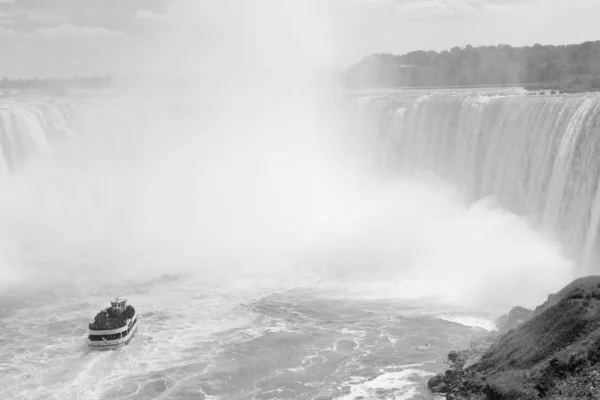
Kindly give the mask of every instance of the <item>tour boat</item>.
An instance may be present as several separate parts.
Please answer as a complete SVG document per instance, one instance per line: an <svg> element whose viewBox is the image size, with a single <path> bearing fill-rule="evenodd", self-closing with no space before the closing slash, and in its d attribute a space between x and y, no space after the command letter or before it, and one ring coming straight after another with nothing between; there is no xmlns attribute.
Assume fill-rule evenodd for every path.
<svg viewBox="0 0 600 400"><path fill-rule="evenodd" d="M96 349L113 349L127 345L133 336L137 328L137 316L135 310L131 305L127 305L127 300L118 298L111 302L111 307L104 310L97 314L93 322L89 323L89 330L88 343L91 348Z"/></svg>

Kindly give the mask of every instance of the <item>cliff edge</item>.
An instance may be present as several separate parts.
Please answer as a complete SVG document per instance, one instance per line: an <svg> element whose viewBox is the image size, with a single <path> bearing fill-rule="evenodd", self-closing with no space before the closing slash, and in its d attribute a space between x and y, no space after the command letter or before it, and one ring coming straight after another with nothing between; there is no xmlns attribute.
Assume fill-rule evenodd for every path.
<svg viewBox="0 0 600 400"><path fill-rule="evenodd" d="M498 323L504 323L504 330L501 325L499 334L484 352L473 362L473 349L449 353L451 369L429 380L429 387L434 392L445 394L447 399L491 399L495 400L510 399L600 399L600 276L591 276L575 280L557 293L549 296L547 301L532 312L521 308L515 308L506 316L499 318Z"/></svg>

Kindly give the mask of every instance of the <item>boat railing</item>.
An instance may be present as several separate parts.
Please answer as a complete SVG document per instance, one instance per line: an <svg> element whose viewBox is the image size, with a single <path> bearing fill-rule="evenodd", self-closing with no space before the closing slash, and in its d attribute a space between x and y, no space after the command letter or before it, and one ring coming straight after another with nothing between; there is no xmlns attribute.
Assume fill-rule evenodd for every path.
<svg viewBox="0 0 600 400"><path fill-rule="evenodd" d="M118 328L106 330L99 330L89 329L89 334L94 335L109 335L116 334L120 333L129 329L132 322L135 323L136 318L135 314L134 317L130 319L127 320L124 326Z"/></svg>

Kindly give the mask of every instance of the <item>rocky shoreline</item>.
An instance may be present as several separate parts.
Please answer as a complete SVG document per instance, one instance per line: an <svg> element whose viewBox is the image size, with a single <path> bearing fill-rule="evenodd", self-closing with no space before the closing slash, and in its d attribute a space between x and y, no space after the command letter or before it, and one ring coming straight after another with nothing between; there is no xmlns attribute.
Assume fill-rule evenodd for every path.
<svg viewBox="0 0 600 400"><path fill-rule="evenodd" d="M498 400L511 399L549 399L556 400L579 399L600 399L600 276L592 276L575 280L557 293L549 296L547 301L532 311L516 306L510 313L496 320L499 328L497 332L472 344L469 349L449 353L450 368L443 374L437 375L429 380L428 387L434 393L444 395L447 400L486 399Z"/></svg>

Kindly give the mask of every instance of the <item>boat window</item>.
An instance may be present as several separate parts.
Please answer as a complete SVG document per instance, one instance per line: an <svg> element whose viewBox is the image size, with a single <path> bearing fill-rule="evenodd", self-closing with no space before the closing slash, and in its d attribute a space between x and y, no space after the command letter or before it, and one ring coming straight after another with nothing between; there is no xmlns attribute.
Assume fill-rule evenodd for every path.
<svg viewBox="0 0 600 400"><path fill-rule="evenodd" d="M114 334L110 335L89 335L88 338L91 341L106 341L119 339L121 338L120 334Z"/></svg>

